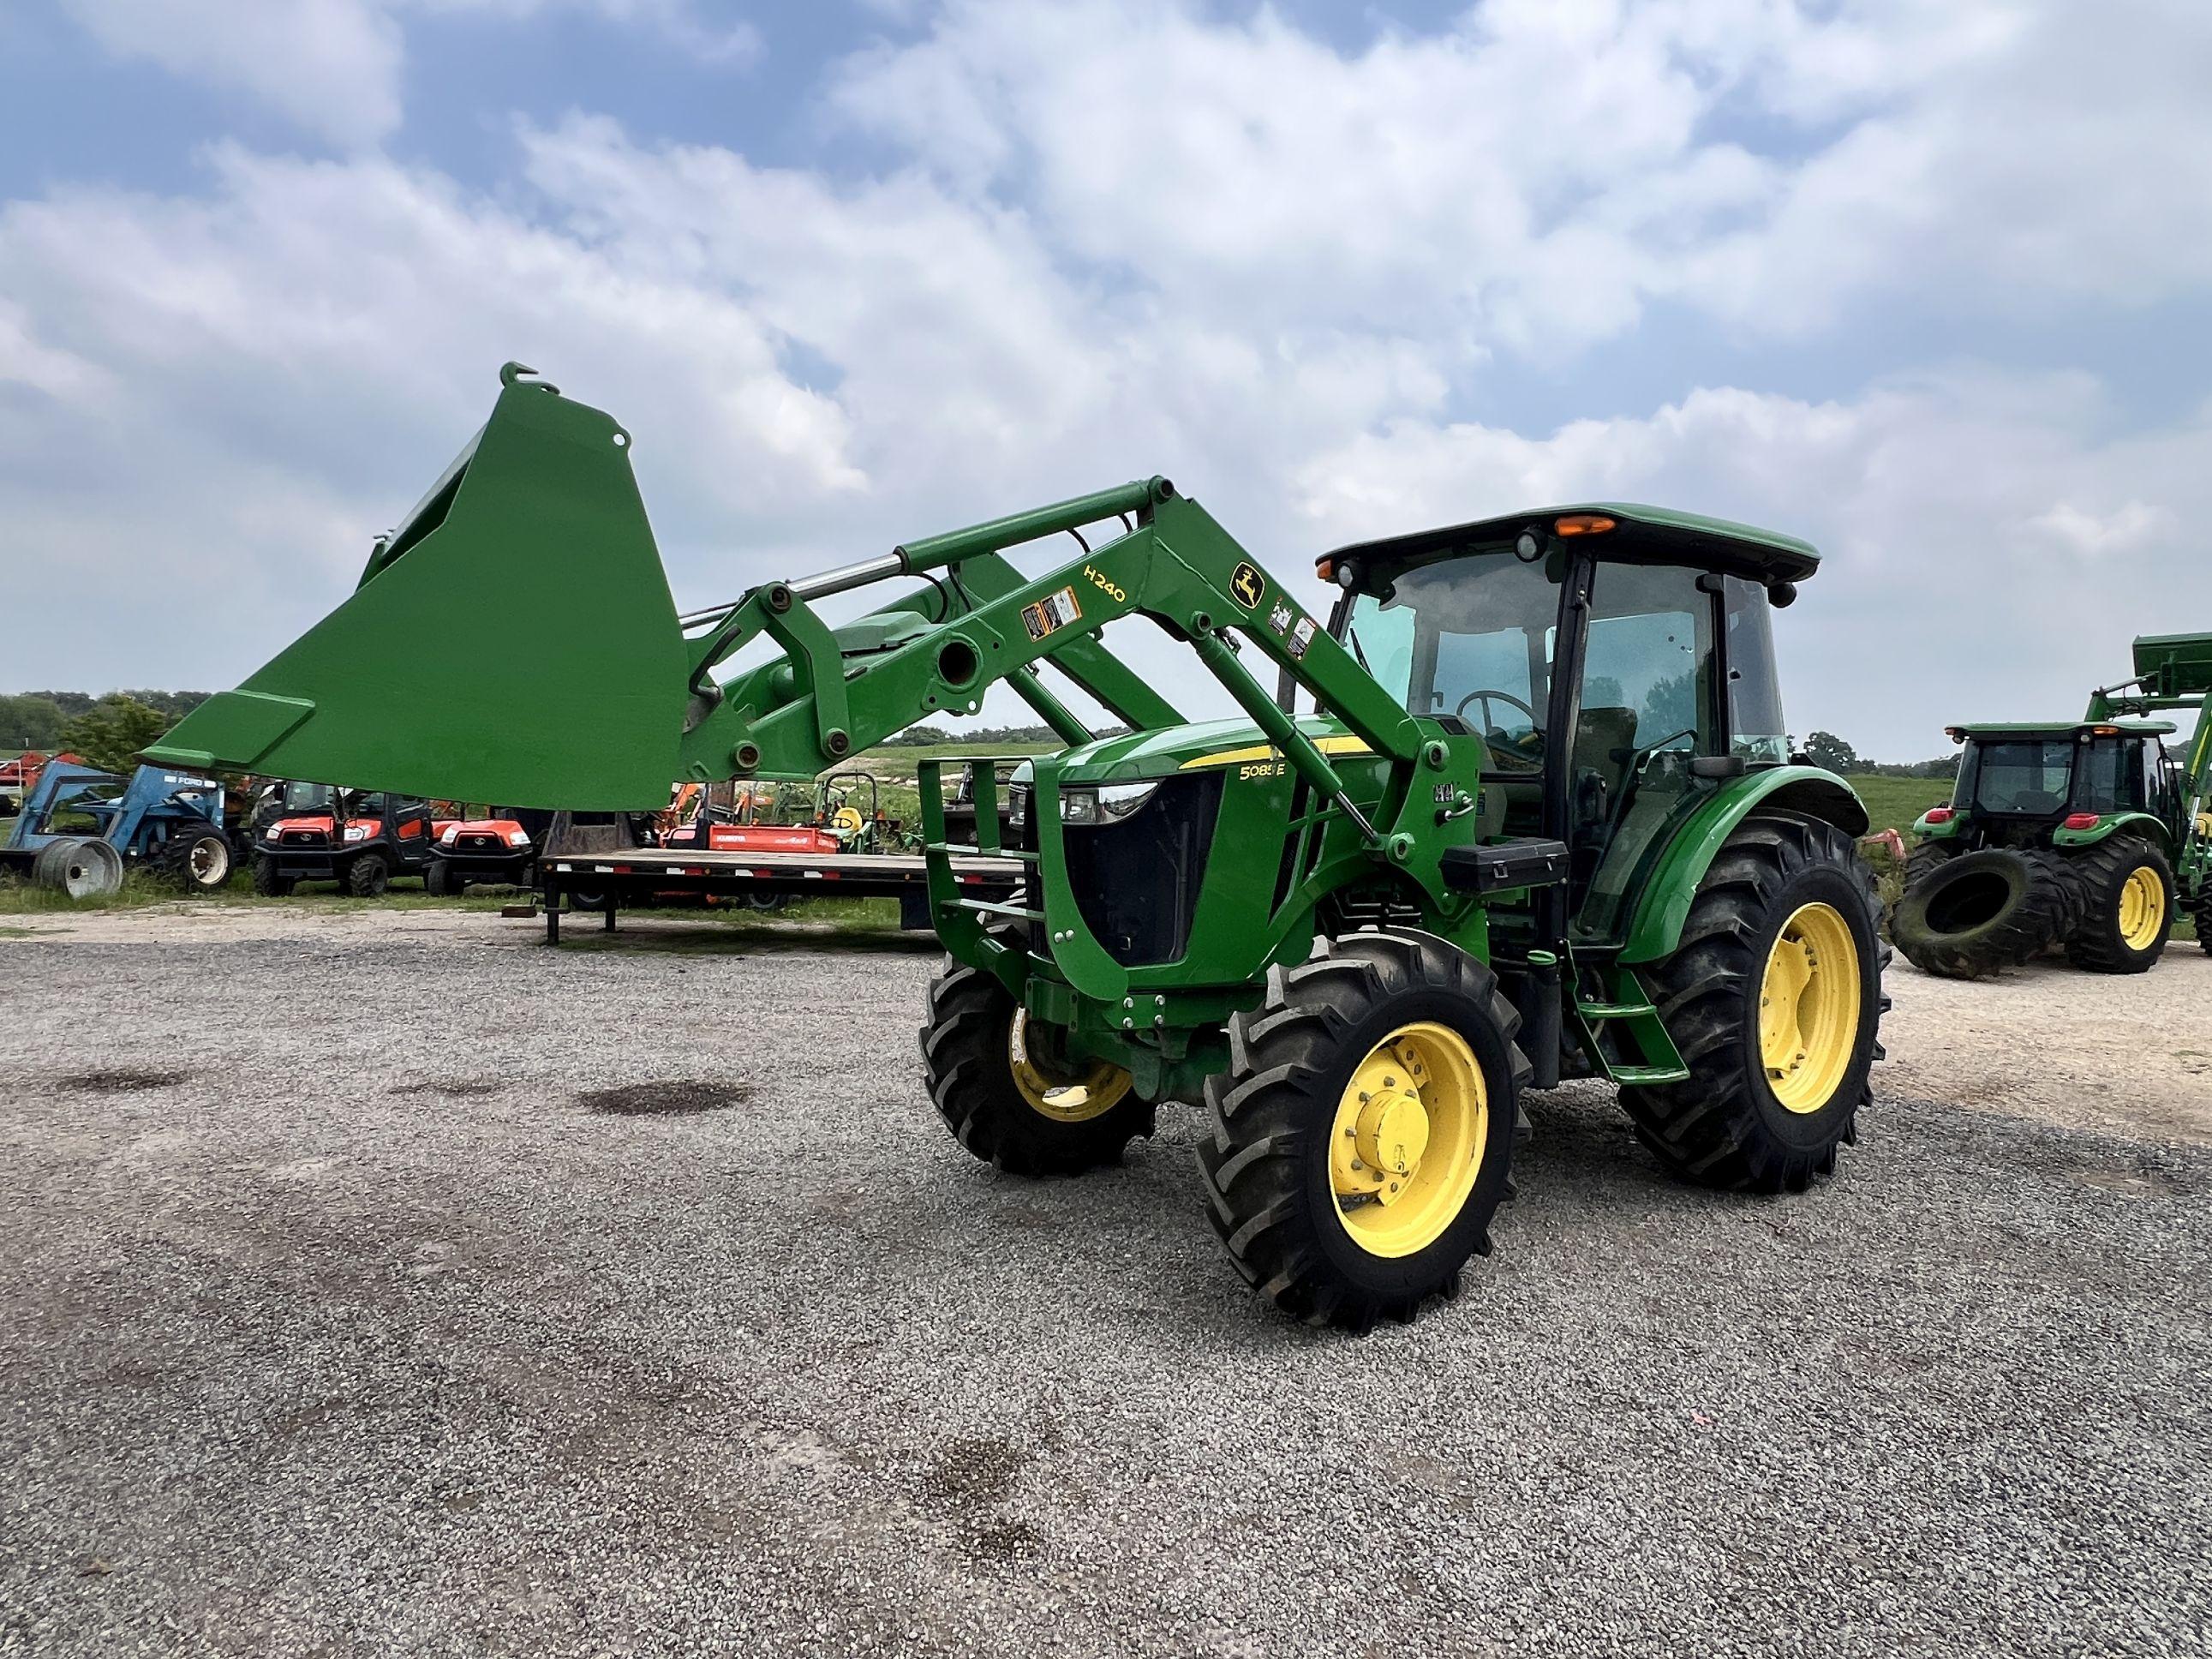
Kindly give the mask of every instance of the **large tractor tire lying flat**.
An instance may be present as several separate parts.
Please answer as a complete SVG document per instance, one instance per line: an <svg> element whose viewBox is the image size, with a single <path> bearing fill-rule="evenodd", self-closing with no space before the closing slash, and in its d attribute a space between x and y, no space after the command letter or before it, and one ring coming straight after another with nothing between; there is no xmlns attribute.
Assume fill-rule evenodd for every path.
<svg viewBox="0 0 2212 1659"><path fill-rule="evenodd" d="M2012 849L1986 848L1951 858L1928 870L1921 880L1908 886L1890 915L1890 935L1898 950L1923 971L1940 976L1973 981L2023 963L2066 933L2075 904L2049 866Z"/></svg>

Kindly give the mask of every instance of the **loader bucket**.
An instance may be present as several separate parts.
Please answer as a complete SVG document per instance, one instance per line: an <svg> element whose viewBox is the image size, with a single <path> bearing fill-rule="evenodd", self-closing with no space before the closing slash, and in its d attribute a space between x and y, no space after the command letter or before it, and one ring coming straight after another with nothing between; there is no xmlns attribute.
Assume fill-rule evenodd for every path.
<svg viewBox="0 0 2212 1659"><path fill-rule="evenodd" d="M687 683L681 630L630 465L629 434L604 412L568 399L510 364L491 418L406 520L379 545L356 592L331 613L232 691L213 696L144 753L162 765L232 768L269 775L419 795L554 809L611 810L662 806L675 775Z"/></svg>

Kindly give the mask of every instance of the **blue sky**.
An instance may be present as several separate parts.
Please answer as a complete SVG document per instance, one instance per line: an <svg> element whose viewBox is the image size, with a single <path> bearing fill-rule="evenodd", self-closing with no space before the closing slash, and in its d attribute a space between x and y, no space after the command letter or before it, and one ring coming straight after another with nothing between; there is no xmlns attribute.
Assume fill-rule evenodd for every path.
<svg viewBox="0 0 2212 1659"><path fill-rule="evenodd" d="M785 8L684 0L18 0L0 27L0 687L231 684L343 595L365 549L482 419L501 361L521 356L625 421L679 601L702 601L931 531L1150 471L1168 471L1286 571L1335 542L1578 496L1647 499L1765 522L1817 541L1829 563L1783 623L1790 720L1893 758L1939 752L1949 719L2070 712L2089 684L2120 674L2132 633L2212 625L2212 573L2197 531L2212 503L2212 9L2196 3L1906 3L1905 0L1493 0L1480 7L833 2Z"/></svg>

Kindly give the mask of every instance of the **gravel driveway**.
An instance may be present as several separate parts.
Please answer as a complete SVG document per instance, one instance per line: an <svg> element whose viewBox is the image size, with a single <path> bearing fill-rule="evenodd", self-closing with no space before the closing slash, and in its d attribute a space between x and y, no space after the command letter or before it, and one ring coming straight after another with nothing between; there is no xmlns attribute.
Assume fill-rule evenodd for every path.
<svg viewBox="0 0 2212 1659"><path fill-rule="evenodd" d="M1836 1182L1797 1200L1719 1198L1662 1179L1601 1091L1540 1096L1517 1200L1460 1303L1358 1340L1289 1327L1245 1293L1200 1215L1183 1111L1117 1172L1050 1185L994 1176L950 1142L918 1087L913 1031L932 957L899 942L800 952L647 927L549 953L529 925L481 916L256 911L234 927L209 912L36 921L0 954L0 1653L1036 1653L1093 1655L2172 1654L2202 1650L2212 1616L2212 958L2185 945L2141 981L2040 970L1978 988L1937 984L1900 965L1880 1103Z"/></svg>

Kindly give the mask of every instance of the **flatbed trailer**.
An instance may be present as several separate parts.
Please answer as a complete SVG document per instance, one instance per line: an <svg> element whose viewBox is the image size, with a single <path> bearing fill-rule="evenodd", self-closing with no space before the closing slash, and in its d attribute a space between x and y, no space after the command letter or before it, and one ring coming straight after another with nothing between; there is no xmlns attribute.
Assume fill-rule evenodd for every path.
<svg viewBox="0 0 2212 1659"><path fill-rule="evenodd" d="M586 896L611 932L619 908L647 908L658 896L896 897L900 902L902 927L926 930L932 927L927 860L921 854L830 854L754 850L627 848L611 851L541 855L538 890L549 944L558 944L562 900ZM1000 903L1018 896L1025 868L1017 859L957 854L951 858L951 873L965 897Z"/></svg>

